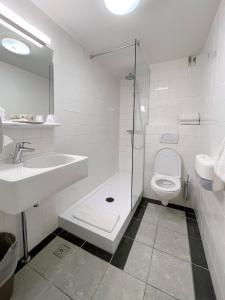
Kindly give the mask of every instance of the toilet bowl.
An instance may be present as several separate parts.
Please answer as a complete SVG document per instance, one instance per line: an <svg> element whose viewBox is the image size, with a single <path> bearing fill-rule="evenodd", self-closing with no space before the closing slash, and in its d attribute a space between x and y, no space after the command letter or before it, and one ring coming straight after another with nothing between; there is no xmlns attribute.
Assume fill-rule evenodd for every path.
<svg viewBox="0 0 225 300"><path fill-rule="evenodd" d="M168 148L163 148L157 152L155 159L154 166L154 172L153 176L151 180L151 187L163 205L167 206L170 200L176 198L179 194L181 190L181 158L179 154L175 150Z"/></svg>

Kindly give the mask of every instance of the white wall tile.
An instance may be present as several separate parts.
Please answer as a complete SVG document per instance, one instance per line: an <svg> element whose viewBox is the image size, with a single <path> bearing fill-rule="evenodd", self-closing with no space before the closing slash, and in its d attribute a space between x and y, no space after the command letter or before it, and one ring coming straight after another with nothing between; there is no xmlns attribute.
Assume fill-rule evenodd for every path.
<svg viewBox="0 0 225 300"><path fill-rule="evenodd" d="M202 94L200 98L200 111L202 119L198 140L198 152L211 155L215 155L221 142L225 135L225 103L224 99L225 95L225 54L225 1L222 0L216 17L213 24L201 56L202 63L202 73L200 70L195 76L197 77L202 76ZM218 300L224 300L225 290L224 291L225 281L224 271L225 269L225 242L224 238L225 234L225 201L224 192L213 193L205 191L197 184L196 201L195 205L196 207L198 220L208 263L217 297ZM196 86L196 92L199 90Z"/></svg>
<svg viewBox="0 0 225 300"><path fill-rule="evenodd" d="M197 66L188 67L188 58L186 58L155 64L151 66L150 99L149 126L147 127L146 134L145 163L145 176L144 195L149 198L156 197L150 186L151 178L153 174L154 158L156 154L161 148L170 147L179 152L182 157L182 180L186 179L187 174L191 175L191 180L194 181L194 174L193 170L194 164L194 158L197 152L196 142L199 135L199 126L180 126L178 123L178 115L184 113L198 113L201 95L201 60L199 56L197 59ZM179 143L175 145L160 144L160 135L167 132L179 134ZM184 202L181 192L179 197L171 202L182 205L189 206L193 205L192 201ZM158 91L158 87L168 87L168 90Z"/></svg>

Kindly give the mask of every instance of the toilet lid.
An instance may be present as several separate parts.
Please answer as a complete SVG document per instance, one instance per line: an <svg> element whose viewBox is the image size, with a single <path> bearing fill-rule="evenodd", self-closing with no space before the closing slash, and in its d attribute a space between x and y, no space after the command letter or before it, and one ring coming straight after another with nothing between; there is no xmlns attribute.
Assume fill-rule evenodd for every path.
<svg viewBox="0 0 225 300"><path fill-rule="evenodd" d="M181 158L179 154L174 150L170 148L164 148L160 150L159 150L156 156L155 160L155 164L154 169L155 173L171 176L181 177Z"/></svg>

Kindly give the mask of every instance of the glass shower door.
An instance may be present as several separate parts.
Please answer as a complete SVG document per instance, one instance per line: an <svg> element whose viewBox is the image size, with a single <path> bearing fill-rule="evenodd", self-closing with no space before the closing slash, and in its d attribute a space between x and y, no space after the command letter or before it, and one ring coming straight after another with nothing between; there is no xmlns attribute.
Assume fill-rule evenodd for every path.
<svg viewBox="0 0 225 300"><path fill-rule="evenodd" d="M134 89L133 124L132 151L132 209L134 208L139 198L142 196L144 187L144 167L145 145L145 134L146 126L148 122L149 101L150 87L150 70L149 66L145 61L141 48L137 40L135 46L135 74Z"/></svg>

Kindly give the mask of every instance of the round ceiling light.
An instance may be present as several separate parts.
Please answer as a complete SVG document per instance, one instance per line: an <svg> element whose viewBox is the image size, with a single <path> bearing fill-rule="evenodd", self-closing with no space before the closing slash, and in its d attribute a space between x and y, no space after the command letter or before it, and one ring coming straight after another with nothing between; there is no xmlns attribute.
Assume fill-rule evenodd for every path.
<svg viewBox="0 0 225 300"><path fill-rule="evenodd" d="M127 14L135 10L138 5L140 1L141 0L104 0L106 7L113 13L118 15L122 15Z"/></svg>
<svg viewBox="0 0 225 300"><path fill-rule="evenodd" d="M30 50L29 46L28 46L24 43L18 40L11 38L3 38L1 42L2 46L9 51L16 54L21 55L28 55L30 54Z"/></svg>

